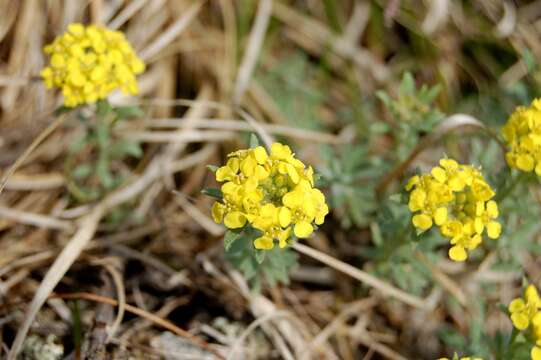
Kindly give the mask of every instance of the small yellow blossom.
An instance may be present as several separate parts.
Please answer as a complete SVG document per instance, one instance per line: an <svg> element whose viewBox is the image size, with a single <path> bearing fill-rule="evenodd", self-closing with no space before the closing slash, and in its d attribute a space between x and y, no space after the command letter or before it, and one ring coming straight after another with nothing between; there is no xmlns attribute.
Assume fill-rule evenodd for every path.
<svg viewBox="0 0 541 360"><path fill-rule="evenodd" d="M473 357L467 356L469 357L462 357L458 359L460 360L483 360L482 358L478 357ZM446 357L437 359L438 360L451 360L448 358L444 358Z"/></svg>
<svg viewBox="0 0 541 360"><path fill-rule="evenodd" d="M511 320L515 328L521 331L529 329L529 331L537 343L532 348L530 354L532 360L541 360L541 299L535 286L531 284L527 286L523 296L525 297L512 300L508 307Z"/></svg>
<svg viewBox="0 0 541 360"><path fill-rule="evenodd" d="M328 211L323 192L314 187L313 169L304 165L300 160L296 159L288 145L273 143L269 155L262 145L251 149L237 151L228 155L228 160L225 165L217 169L215 175L217 181L223 183L221 188L223 199L219 202L215 202L212 208L212 215L215 222L224 224L227 228L234 229L241 228L248 224L263 234L254 241L255 248L267 250L272 249L276 241L281 249L287 245L293 234L299 238L305 238L311 235L315 227L322 224Z"/></svg>
<svg viewBox="0 0 541 360"><path fill-rule="evenodd" d="M420 231L426 231L434 225L438 226L442 235L450 239L451 247L449 251L449 256L453 261L465 261L468 255L467 251L475 249L482 241L482 237L485 230L489 238L494 239L499 238L501 231L501 224L495 220L499 214L498 207L495 201L491 200L495 194L478 169L468 165L461 165L451 159L442 159L437 167L433 168L429 174L412 176L405 188L410 192L408 207L413 214L412 223Z"/></svg>
<svg viewBox="0 0 541 360"><path fill-rule="evenodd" d="M526 172L535 171L537 175L541 176L541 99L535 99L529 107L518 107L513 113L502 130L503 136L508 143L509 149L506 155L507 162L510 166Z"/></svg>
<svg viewBox="0 0 541 360"><path fill-rule="evenodd" d="M118 88L123 92L129 94L137 94L138 90L135 75L143 72L145 68L144 64L137 56L129 43L121 32L108 30L99 26L91 25L86 27L81 24L73 23L68 26L68 31L59 36L50 44L44 47L44 52L50 56L49 65L41 71L41 75L47 88L57 87L61 89L64 99L64 105L68 107L74 107L82 104L93 103L100 99L106 98L109 93Z"/></svg>

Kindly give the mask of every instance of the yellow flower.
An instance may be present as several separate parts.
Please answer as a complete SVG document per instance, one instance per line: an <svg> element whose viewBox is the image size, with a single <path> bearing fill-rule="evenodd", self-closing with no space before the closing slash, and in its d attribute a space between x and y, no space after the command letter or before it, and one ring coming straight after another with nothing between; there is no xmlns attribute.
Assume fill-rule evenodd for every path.
<svg viewBox="0 0 541 360"><path fill-rule="evenodd" d="M57 87L61 89L64 99L64 105L68 107L74 107L82 104L93 103L100 99L106 98L109 93L118 88L123 92L129 94L137 94L138 90L135 75L142 73L146 66L137 56L129 43L121 32L108 30L99 26L91 25L85 27L81 24L73 23L68 26L68 31L59 36L50 44L44 47L44 52L50 56L49 65L41 71L41 75L47 88Z"/></svg>
<svg viewBox="0 0 541 360"><path fill-rule="evenodd" d="M491 200L495 194L478 169L468 165L461 165L451 159L441 159L438 166L434 168L427 174L413 176L408 182L405 188L410 192L408 206L413 215L412 220L413 225L421 232L428 230L434 225L438 226L441 234L450 239L449 257L456 261L463 261L467 259L469 250L475 249L482 241L482 237L485 231L490 239L497 239L501 233L501 224L495 220L499 214L498 207L495 201Z"/></svg>
<svg viewBox="0 0 541 360"><path fill-rule="evenodd" d="M522 331L528 329L536 342L536 343L531 350L531 360L541 360L541 299L535 286L531 284L525 290L523 298L517 298L511 301L508 307L511 320L515 328Z"/></svg>
<svg viewBox="0 0 541 360"><path fill-rule="evenodd" d="M519 330L524 330L528 328L533 319L536 318L536 326L541 325L541 317L536 317L537 314L541 315L538 311L541 306L541 300L535 287L536 286L529 284L524 293L524 298L516 298L509 304L508 308L513 325Z"/></svg>
<svg viewBox="0 0 541 360"><path fill-rule="evenodd" d="M482 358L478 357L474 357L466 356L468 357L462 357L458 359L460 360L483 360ZM450 360L449 358L443 357L445 358L440 358L436 360ZM456 354L455 352L455 357L457 358Z"/></svg>
<svg viewBox="0 0 541 360"><path fill-rule="evenodd" d="M321 225L329 210L323 193L314 187L313 169L304 165L300 160L296 159L288 145L273 143L269 155L262 145L252 149L239 150L229 154L227 163L215 171L216 180L223 183L221 188L223 197L222 201L213 203L212 212L213 219L231 229L241 228L248 225L261 232L261 236L254 240L254 248L267 250L272 249L276 240L281 248L286 247L293 234L298 238L304 238L311 235L316 225Z"/></svg>
<svg viewBox="0 0 541 360"><path fill-rule="evenodd" d="M522 171L527 172L535 171L537 175L541 176L541 99L535 99L529 107L518 107L509 118L502 130L503 137L507 141L509 148L506 158L509 165Z"/></svg>

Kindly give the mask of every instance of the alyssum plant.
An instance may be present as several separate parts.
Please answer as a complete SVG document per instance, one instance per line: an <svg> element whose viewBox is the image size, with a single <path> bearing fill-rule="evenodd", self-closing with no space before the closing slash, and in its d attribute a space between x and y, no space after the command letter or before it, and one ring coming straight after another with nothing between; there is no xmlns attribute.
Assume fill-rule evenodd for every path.
<svg viewBox="0 0 541 360"><path fill-rule="evenodd" d="M75 23L69 25L65 33L55 38L53 42L45 47L44 51L49 57L49 63L41 72L46 88L59 88L64 98L63 106L56 110L58 114L74 110L84 126L83 134L71 144L69 156L65 164L65 172L70 192L77 200L84 202L98 199L106 192L119 185L122 181L121 173L113 167L114 161L121 160L127 156L141 156L141 150L138 143L125 139L118 139L113 136L112 130L117 123L127 118L140 115L141 111L136 107L112 107L106 97L113 91L119 89L124 93L134 95L139 92L135 76L145 71L145 65L137 56L123 33L94 25L85 26L81 24Z"/></svg>

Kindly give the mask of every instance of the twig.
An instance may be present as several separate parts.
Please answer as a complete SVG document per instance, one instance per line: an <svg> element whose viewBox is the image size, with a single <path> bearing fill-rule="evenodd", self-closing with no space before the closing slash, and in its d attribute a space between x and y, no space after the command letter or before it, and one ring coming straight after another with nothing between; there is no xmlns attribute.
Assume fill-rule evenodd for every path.
<svg viewBox="0 0 541 360"><path fill-rule="evenodd" d="M126 311L141 317L174 333L177 335L187 339L195 345L214 354L218 359L224 359L223 356L218 353L205 341L187 331L180 328L171 322L130 304L125 304L125 309ZM114 299L87 292L76 292L78 293L52 294L48 298L75 299L79 299L92 301L107 304L114 306L118 306L118 302Z"/></svg>
<svg viewBox="0 0 541 360"><path fill-rule="evenodd" d="M385 295L392 297L407 304L421 309L426 308L426 301L397 288L363 271L324 253L310 247L297 242L291 246L297 251L321 262L374 288L378 290Z"/></svg>

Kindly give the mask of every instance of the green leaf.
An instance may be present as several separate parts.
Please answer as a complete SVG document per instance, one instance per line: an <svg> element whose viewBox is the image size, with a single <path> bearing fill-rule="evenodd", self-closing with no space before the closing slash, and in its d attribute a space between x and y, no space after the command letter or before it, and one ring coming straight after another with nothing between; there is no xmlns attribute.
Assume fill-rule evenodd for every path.
<svg viewBox="0 0 541 360"><path fill-rule="evenodd" d="M401 83L399 87L399 94L402 95L410 94L414 94L416 89L415 85L415 81L411 73L409 72L405 72L402 79Z"/></svg>
<svg viewBox="0 0 541 360"><path fill-rule="evenodd" d="M384 104L384 105L388 106L390 105L392 101L388 94L385 91L379 90L375 92L376 97L380 99Z"/></svg>
<svg viewBox="0 0 541 360"><path fill-rule="evenodd" d="M389 200L395 203L401 204L403 201L403 197L401 193L396 193L389 196Z"/></svg>
<svg viewBox="0 0 541 360"><path fill-rule="evenodd" d="M229 251L234 242L240 238L242 234L229 230L225 232L224 239L224 245L225 251Z"/></svg>
<svg viewBox="0 0 541 360"><path fill-rule="evenodd" d="M381 232L381 230L377 222L371 222L370 224L370 228L372 236L372 240L376 246L380 247L383 243L383 238Z"/></svg>
<svg viewBox="0 0 541 360"><path fill-rule="evenodd" d="M128 140L123 140L113 145L110 151L111 156L118 159L122 158L126 155L132 156L136 158L140 158L142 156L143 152L142 148L140 143L134 141Z"/></svg>
<svg viewBox="0 0 541 360"><path fill-rule="evenodd" d="M254 254L255 254L255 258L258 263L258 264L262 264L264 262L266 254L266 251L264 250L256 250Z"/></svg>
<svg viewBox="0 0 541 360"><path fill-rule="evenodd" d="M214 173L219 169L219 167L214 165L207 165L207 169L208 169Z"/></svg>
<svg viewBox="0 0 541 360"><path fill-rule="evenodd" d="M249 142L250 148L255 148L261 145L257 136L258 135L253 134L250 134L250 144Z"/></svg>
<svg viewBox="0 0 541 360"><path fill-rule="evenodd" d="M532 51L527 48L525 48L522 54L522 58L524 62L526 65L528 72L531 73L535 70L537 64L536 63L535 55L532 52Z"/></svg>
<svg viewBox="0 0 541 360"><path fill-rule="evenodd" d="M106 157L100 157L100 158L96 167L96 173L101 183L105 188L110 189L114 186L115 183L114 178L110 170L109 161Z"/></svg>
<svg viewBox="0 0 541 360"><path fill-rule="evenodd" d="M386 133L390 131L390 126L386 123L380 121L378 122L372 123L369 128L371 133L378 134L382 134Z"/></svg>
<svg viewBox="0 0 541 360"><path fill-rule="evenodd" d="M205 195L221 200L223 197L222 193L220 189L212 188L206 188L201 191L203 195Z"/></svg>
<svg viewBox="0 0 541 360"><path fill-rule="evenodd" d="M116 107L112 110L116 113L118 119L121 120L129 118L140 117L144 116L144 112L137 106L122 106L120 107Z"/></svg>

